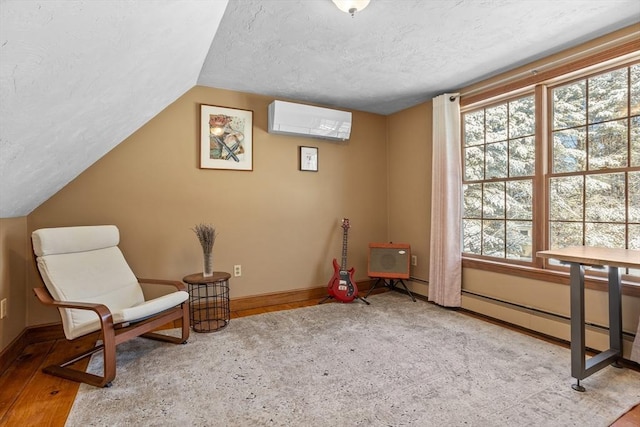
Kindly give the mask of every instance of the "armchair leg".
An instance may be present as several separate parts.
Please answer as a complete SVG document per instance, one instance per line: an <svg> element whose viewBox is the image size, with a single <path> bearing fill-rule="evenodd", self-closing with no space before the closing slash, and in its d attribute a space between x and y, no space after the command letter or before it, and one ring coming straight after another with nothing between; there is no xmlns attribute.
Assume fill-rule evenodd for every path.
<svg viewBox="0 0 640 427"><path fill-rule="evenodd" d="M51 365L44 368L43 372L52 375L79 382L83 382L98 387L107 387L111 386L111 382L115 377L115 348L113 348L113 355L111 363L103 345L101 345L76 355L70 359L58 365ZM71 365L100 351L103 351L104 359L104 376L99 376L68 367Z"/></svg>
<svg viewBox="0 0 640 427"><path fill-rule="evenodd" d="M178 344L186 343L190 329L188 304L183 303L181 308L172 310L161 317L146 320L136 325L132 325L126 328L115 330L109 319L107 327L103 321L102 334L103 344L81 353L58 365L52 365L42 369L45 373L99 387L110 387L116 375L116 346L120 343L138 336ZM74 369L69 366L100 351L103 352L104 375L100 376ZM178 319L182 320L181 336L175 337L152 332L141 333L145 330L149 331Z"/></svg>

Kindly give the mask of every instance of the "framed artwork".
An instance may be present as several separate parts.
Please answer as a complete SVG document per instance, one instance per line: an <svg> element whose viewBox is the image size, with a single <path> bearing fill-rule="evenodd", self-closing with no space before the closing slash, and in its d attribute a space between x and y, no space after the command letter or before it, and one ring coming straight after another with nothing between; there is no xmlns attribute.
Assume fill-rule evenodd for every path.
<svg viewBox="0 0 640 427"><path fill-rule="evenodd" d="M318 171L318 148L316 147L300 146L299 161L299 169L302 171Z"/></svg>
<svg viewBox="0 0 640 427"><path fill-rule="evenodd" d="M201 104L201 127L200 150L200 168L207 169L219 169L251 171L253 155L252 145L253 111Z"/></svg>

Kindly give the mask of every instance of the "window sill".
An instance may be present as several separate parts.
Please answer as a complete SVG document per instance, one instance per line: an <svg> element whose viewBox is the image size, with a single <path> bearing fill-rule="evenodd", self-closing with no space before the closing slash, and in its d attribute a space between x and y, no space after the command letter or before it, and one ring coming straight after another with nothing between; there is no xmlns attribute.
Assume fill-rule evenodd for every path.
<svg viewBox="0 0 640 427"><path fill-rule="evenodd" d="M468 258L462 257L462 264L463 268L469 268L493 272L549 282L569 285L569 273L560 271L550 270L527 266L516 265L482 259ZM606 278L597 277L585 275L585 288L590 289L607 292L608 287ZM634 282L627 280L622 280L622 291L623 295L631 296L640 298L640 283Z"/></svg>

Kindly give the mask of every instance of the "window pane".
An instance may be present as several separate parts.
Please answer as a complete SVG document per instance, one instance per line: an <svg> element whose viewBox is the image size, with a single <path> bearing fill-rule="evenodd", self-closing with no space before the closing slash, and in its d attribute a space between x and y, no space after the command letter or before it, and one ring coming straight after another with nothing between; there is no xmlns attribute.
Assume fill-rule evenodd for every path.
<svg viewBox="0 0 640 427"><path fill-rule="evenodd" d="M497 182L493 183L484 183L483 202L483 218L492 218L501 219L505 218L505 186L504 182Z"/></svg>
<svg viewBox="0 0 640 427"><path fill-rule="evenodd" d="M524 180L522 181L515 181L507 182L507 219L513 219L528 220L532 219L532 211L533 207L532 198L532 180Z"/></svg>
<svg viewBox="0 0 640 427"><path fill-rule="evenodd" d="M589 170L595 170L597 169L627 167L627 121L626 119L589 126Z"/></svg>
<svg viewBox="0 0 640 427"><path fill-rule="evenodd" d="M549 216L550 220L558 220L583 221L583 176L572 176L566 177L551 178L550 183L549 198L550 196Z"/></svg>
<svg viewBox="0 0 640 427"><path fill-rule="evenodd" d="M629 210L629 216L628 221L633 222L640 223L640 172L628 172Z"/></svg>
<svg viewBox="0 0 640 427"><path fill-rule="evenodd" d="M631 103L631 110L630 115L636 115L640 114L640 63L630 67L631 83L631 87L630 91L631 93L630 97Z"/></svg>
<svg viewBox="0 0 640 427"><path fill-rule="evenodd" d="M509 105L509 137L514 138L531 135L535 134L535 114L534 109L535 107L533 95L510 102Z"/></svg>
<svg viewBox="0 0 640 427"><path fill-rule="evenodd" d="M486 145L486 179L495 178L503 178L507 177L507 142L499 142Z"/></svg>
<svg viewBox="0 0 640 427"><path fill-rule="evenodd" d="M588 86L588 93L589 123L595 123L627 116L627 68L623 68L611 72L599 75L589 79Z"/></svg>
<svg viewBox="0 0 640 427"><path fill-rule="evenodd" d="M628 249L631 249L640 250L640 224L632 224L630 225L629 226L629 244Z"/></svg>
<svg viewBox="0 0 640 427"><path fill-rule="evenodd" d="M464 219L463 222L463 252L467 253L476 254L480 255L482 246L482 220L474 220Z"/></svg>
<svg viewBox="0 0 640 427"><path fill-rule="evenodd" d="M509 177L533 176L535 169L535 141L534 137L529 137L509 141Z"/></svg>
<svg viewBox="0 0 640 427"><path fill-rule="evenodd" d="M606 222L625 222L625 177L623 173L617 173L615 174L609 174L587 175L586 180L585 218L587 221Z"/></svg>
<svg viewBox="0 0 640 427"><path fill-rule="evenodd" d="M550 249L558 249L571 246L579 246L583 245L583 224L580 222L551 222L549 231L550 235Z"/></svg>
<svg viewBox="0 0 640 427"><path fill-rule="evenodd" d="M586 170L586 130L582 128L562 131L554 132L553 137L553 173L573 172Z"/></svg>
<svg viewBox="0 0 640 427"><path fill-rule="evenodd" d="M504 221L500 220L483 220L483 226L484 230L483 235L483 255L498 257L505 258L504 243L504 236L505 232Z"/></svg>
<svg viewBox="0 0 640 427"><path fill-rule="evenodd" d="M614 248L625 248L625 226L622 224L598 223L585 223L585 245L590 246L594 246Z"/></svg>
<svg viewBox="0 0 640 427"><path fill-rule="evenodd" d="M586 124L586 85L584 80L570 85L557 88L553 90L553 101L554 105L553 112L553 129L564 129Z"/></svg>
<svg viewBox="0 0 640 427"><path fill-rule="evenodd" d="M492 142L503 141L507 139L507 108L506 103L495 107L486 109L486 143Z"/></svg>
<svg viewBox="0 0 640 427"><path fill-rule="evenodd" d="M476 145L484 143L484 110L482 110L472 113L468 113L464 115L465 146Z"/></svg>
<svg viewBox="0 0 640 427"><path fill-rule="evenodd" d="M467 184L463 186L463 199L464 211L463 218L481 218L482 212L482 184Z"/></svg>
<svg viewBox="0 0 640 427"><path fill-rule="evenodd" d="M473 181L478 180L484 179L484 146L477 146L473 147L465 148L465 180Z"/></svg>
<svg viewBox="0 0 640 427"><path fill-rule="evenodd" d="M525 260L531 260L532 246L532 223L529 221L507 221L506 225L507 245L506 243L507 253L507 258Z"/></svg>
<svg viewBox="0 0 640 427"><path fill-rule="evenodd" d="M631 166L640 166L640 116L631 118L631 127L630 131L631 143L631 161L630 159Z"/></svg>

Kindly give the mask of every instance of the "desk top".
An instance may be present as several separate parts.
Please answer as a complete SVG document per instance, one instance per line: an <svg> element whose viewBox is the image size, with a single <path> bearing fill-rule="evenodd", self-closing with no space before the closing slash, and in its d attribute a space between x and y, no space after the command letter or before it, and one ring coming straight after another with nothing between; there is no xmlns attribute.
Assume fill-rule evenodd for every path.
<svg viewBox="0 0 640 427"><path fill-rule="evenodd" d="M575 262L588 265L598 265L619 267L636 268L640 267L640 250L582 246L573 246L564 248L537 252L537 257L556 259L562 261Z"/></svg>

